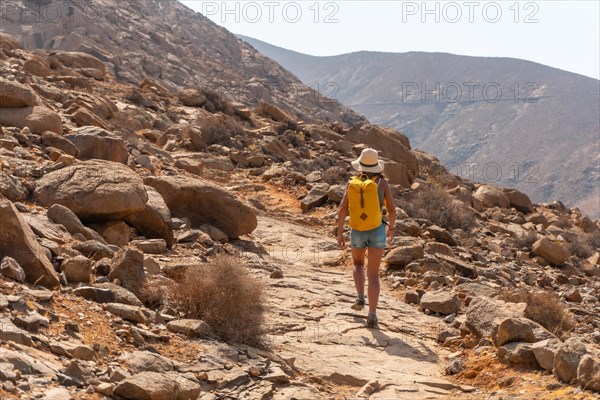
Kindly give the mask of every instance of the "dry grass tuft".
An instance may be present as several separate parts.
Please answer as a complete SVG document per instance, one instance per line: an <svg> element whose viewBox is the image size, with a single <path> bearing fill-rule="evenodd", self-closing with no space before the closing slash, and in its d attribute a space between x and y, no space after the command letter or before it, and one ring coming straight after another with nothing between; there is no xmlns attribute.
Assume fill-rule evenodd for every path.
<svg viewBox="0 0 600 400"><path fill-rule="evenodd" d="M474 214L468 212L466 208L454 203L454 197L438 186L433 186L416 193L410 200L401 201L400 207L406 211L410 217L429 220L429 221L450 231L459 228L468 231L474 225L475 219Z"/></svg>
<svg viewBox="0 0 600 400"><path fill-rule="evenodd" d="M530 291L522 289L512 292L505 291L503 296L505 300L513 302L523 302L527 304L525 311L525 317L538 323L554 334L559 337L566 335L574 329L575 325L574 317L561 301L557 294L551 291Z"/></svg>
<svg viewBox="0 0 600 400"><path fill-rule="evenodd" d="M223 341L241 343L259 347L263 344L264 322L263 284L250 274L240 259L229 256L219 256L207 265L201 265L194 268L189 268L185 276L179 279L169 292L169 300L172 306L187 318L203 319Z"/></svg>
<svg viewBox="0 0 600 400"><path fill-rule="evenodd" d="M576 236L571 242L567 243L567 248L569 249L570 253L582 259L587 258L594 254L594 252L600 250L600 233L587 233Z"/></svg>

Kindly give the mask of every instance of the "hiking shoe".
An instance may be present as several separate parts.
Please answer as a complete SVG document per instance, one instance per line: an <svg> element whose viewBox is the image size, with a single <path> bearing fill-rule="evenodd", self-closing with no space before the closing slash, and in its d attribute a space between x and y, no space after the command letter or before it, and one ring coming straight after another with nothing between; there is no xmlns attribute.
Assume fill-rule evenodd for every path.
<svg viewBox="0 0 600 400"><path fill-rule="evenodd" d="M357 299L353 305L350 307L353 309L359 311L363 309L365 305L365 300L363 300Z"/></svg>
<svg viewBox="0 0 600 400"><path fill-rule="evenodd" d="M377 317L373 315L369 315L367 321L367 327L370 328L374 328L377 326L378 322L378 321Z"/></svg>

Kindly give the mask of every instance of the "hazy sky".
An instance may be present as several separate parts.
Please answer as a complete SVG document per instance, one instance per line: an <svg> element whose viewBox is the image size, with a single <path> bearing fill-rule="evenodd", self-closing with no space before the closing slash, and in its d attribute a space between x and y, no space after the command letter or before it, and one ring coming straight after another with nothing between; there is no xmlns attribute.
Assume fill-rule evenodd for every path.
<svg viewBox="0 0 600 400"><path fill-rule="evenodd" d="M529 60L600 79L600 0L578 1L412 1L208 1L194 0L181 2L234 33L246 35L278 46L312 55L332 55L363 50L394 52L420 51L453 53L462 55L511 57Z"/></svg>

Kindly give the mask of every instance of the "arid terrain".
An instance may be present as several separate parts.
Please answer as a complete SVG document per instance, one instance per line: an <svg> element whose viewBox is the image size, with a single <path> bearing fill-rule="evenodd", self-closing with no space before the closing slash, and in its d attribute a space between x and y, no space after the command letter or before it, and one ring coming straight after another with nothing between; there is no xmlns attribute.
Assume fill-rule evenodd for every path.
<svg viewBox="0 0 600 400"><path fill-rule="evenodd" d="M369 123L335 102L324 112L319 104L270 101L241 102L211 88L187 83L181 87L145 77L133 83L117 75L112 65L87 52L24 49L22 38L0 32L0 398L5 399L450 399L595 399L600 391L600 222L560 203L533 203L525 192L471 182L446 170L435 156L412 149L408 137L393 129ZM366 312L349 308L355 297L349 250L339 250L334 236L337 212L347 180L352 174L351 164L366 146L376 148L384 161L399 219L380 270L382 289L377 330L365 328Z"/></svg>
<svg viewBox="0 0 600 400"><path fill-rule="evenodd" d="M469 180L516 188L527 193L534 201L547 202L558 200L571 207L577 207L591 217L600 218L600 91L599 80L524 60L492 57L471 57L440 53L413 52L400 54L396 53L361 52L328 57L315 57L279 48L251 38L241 37L258 50L291 71L305 83L361 113L372 122L392 127L408 136L413 147L435 155L452 172Z"/></svg>

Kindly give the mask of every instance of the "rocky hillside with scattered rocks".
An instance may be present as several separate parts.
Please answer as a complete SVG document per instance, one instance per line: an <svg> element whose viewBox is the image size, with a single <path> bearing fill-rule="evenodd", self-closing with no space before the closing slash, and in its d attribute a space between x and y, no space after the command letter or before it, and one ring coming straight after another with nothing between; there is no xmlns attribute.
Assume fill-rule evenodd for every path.
<svg viewBox="0 0 600 400"><path fill-rule="evenodd" d="M485 57L471 57L440 53L409 52L405 53L360 52L330 57L315 57L283 49L251 38L243 37L250 44L294 73L307 85L320 88L326 94L362 113L372 122L392 127L407 135L414 147L436 155L452 172L470 180L516 188L529 194L534 201L549 202L560 200L570 207L577 207L594 218L600 218L600 171L598 155L600 151L600 86L599 80L520 59Z"/></svg>
<svg viewBox="0 0 600 400"><path fill-rule="evenodd" d="M535 204L521 191L473 183L446 171L434 156L412 149L408 138L395 130L363 122L355 124L314 122L267 101L248 107L198 86L178 90L146 77L135 84L117 81L109 72L112 67L90 53L28 51L12 36L1 34L0 49L0 397L4 399L134 399L304 398L497 399L518 396L588 399L600 392L600 301L600 223L561 203ZM385 255L379 329L366 329L365 315L350 308L355 296L347 252L336 249L335 229L337 209L353 161L367 145L377 148L382 156L397 208L396 234ZM251 346L223 340L217 333L231 321L227 313L200 320L182 312L175 299L188 278L206 270L225 254L244 266L251 288L264 290L264 320L259 321L262 343ZM207 302L228 303L238 293L226 290ZM255 306L241 303L236 311Z"/></svg>
<svg viewBox="0 0 600 400"><path fill-rule="evenodd" d="M353 111L305 86L292 74L232 34L198 13L194 12L176 0L150 0L132 1L98 0L87 2L63 2L52 0L37 1L25 0L3 0L1 15L2 23L0 30L17 37L23 48L31 50L42 49L52 52L60 59L62 51L87 53L100 60L101 73L94 70L93 66L85 66L86 72L95 77L114 76L118 81L137 84L145 78L153 79L172 92L188 87L200 87L221 94L227 94L232 101L253 107L263 100L278 105L298 118L307 121L339 121L351 124L363 119ZM187 102L212 104L215 99L191 96ZM71 60L70 67L82 67L81 60ZM29 68L36 69L38 64L30 64ZM77 83L67 81L67 85Z"/></svg>

